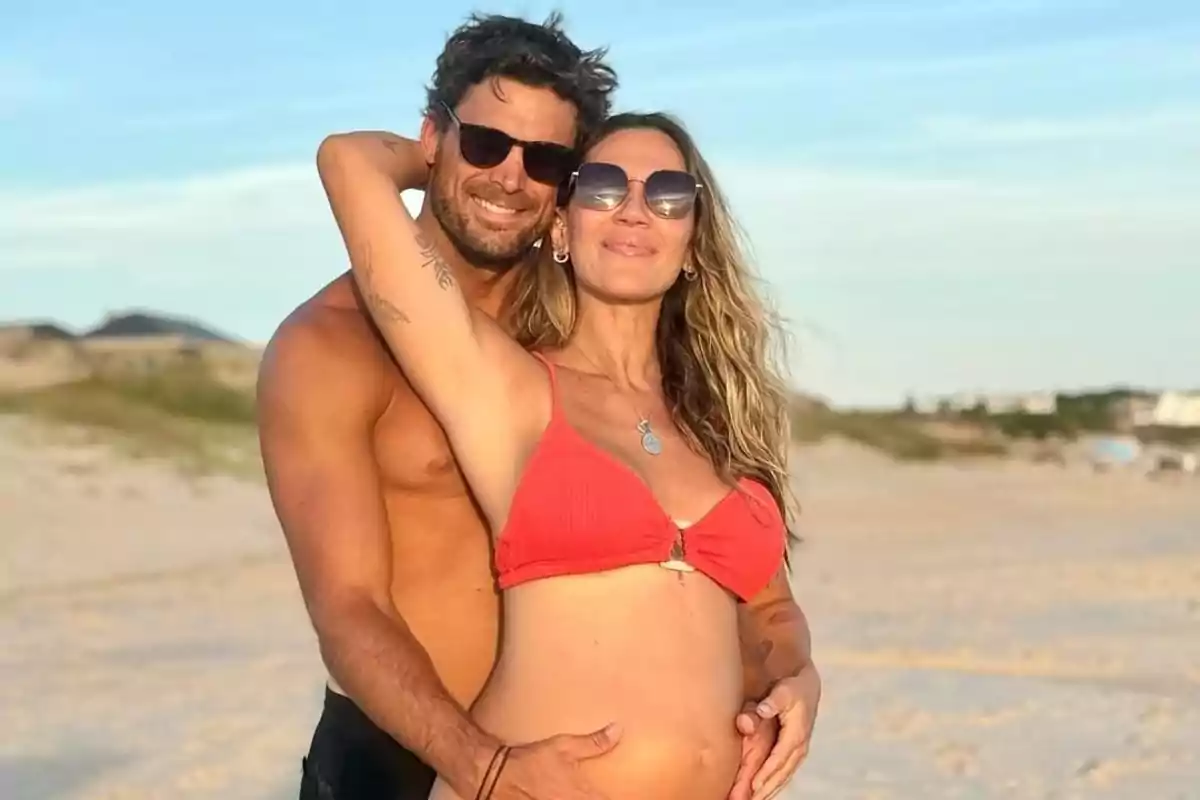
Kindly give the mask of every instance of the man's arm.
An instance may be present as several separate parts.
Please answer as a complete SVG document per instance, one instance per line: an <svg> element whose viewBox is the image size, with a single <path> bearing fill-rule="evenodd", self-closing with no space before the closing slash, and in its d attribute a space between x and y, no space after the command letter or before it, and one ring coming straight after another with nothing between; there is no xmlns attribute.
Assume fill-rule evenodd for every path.
<svg viewBox="0 0 1200 800"><path fill-rule="evenodd" d="M327 321L286 322L266 349L258 386L260 442L270 493L285 536L323 658L333 677L380 727L417 754L465 796L473 794L497 742L474 725L437 676L427 652L414 637L390 599L391 552L389 531L372 440L373 427L389 400L373 356L364 346L366 339Z"/></svg>
<svg viewBox="0 0 1200 800"><path fill-rule="evenodd" d="M739 610L739 631L744 671L744 689L747 702L736 723L744 738L742 761L729 800L760 800L771 797L788 781L806 756L821 692L820 678L812 661L810 633L806 617L793 598L785 566L761 593Z"/></svg>
<svg viewBox="0 0 1200 800"><path fill-rule="evenodd" d="M744 670L744 690L747 700L761 700L778 680L798 674L812 663L811 636L806 616L796 602L784 566L765 589L739 610L739 632Z"/></svg>

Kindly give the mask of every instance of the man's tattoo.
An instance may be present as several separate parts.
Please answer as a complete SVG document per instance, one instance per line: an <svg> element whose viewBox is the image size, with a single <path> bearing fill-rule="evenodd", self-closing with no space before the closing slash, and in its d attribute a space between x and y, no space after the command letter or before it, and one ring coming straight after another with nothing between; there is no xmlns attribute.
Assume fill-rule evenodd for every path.
<svg viewBox="0 0 1200 800"><path fill-rule="evenodd" d="M375 314L392 323L409 323L410 320L405 313L389 300L381 295L374 287L374 269L369 242L363 242L362 247L362 256L361 261L365 287L363 293L365 301Z"/></svg>
<svg viewBox="0 0 1200 800"><path fill-rule="evenodd" d="M790 604L775 611L767 618L766 624L770 626L794 622L798 619L797 609L793 607Z"/></svg>
<svg viewBox="0 0 1200 800"><path fill-rule="evenodd" d="M434 245L430 242L419 231L414 234L422 259L422 268L432 267L439 288L446 290L454 285L454 279L450 268L445 261L438 253Z"/></svg>
<svg viewBox="0 0 1200 800"><path fill-rule="evenodd" d="M410 320L405 313L394 304L371 289L367 293L366 298L367 302L385 319L390 322L409 323Z"/></svg>
<svg viewBox="0 0 1200 800"><path fill-rule="evenodd" d="M768 674L777 677L783 674L791 674L802 668L811 658L809 652L810 644L803 611L792 601L779 600L758 612L764 617L756 628L759 639L753 651Z"/></svg>

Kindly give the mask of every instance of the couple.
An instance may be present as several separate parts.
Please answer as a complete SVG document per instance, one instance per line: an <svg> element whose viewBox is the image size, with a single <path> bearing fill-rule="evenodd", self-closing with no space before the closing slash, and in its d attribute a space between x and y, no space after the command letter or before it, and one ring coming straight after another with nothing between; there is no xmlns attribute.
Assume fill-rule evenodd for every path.
<svg viewBox="0 0 1200 800"><path fill-rule="evenodd" d="M302 799L757 800L777 795L806 754L820 693L805 620L787 584L786 390L768 360L770 328L713 177L685 130L665 115L608 114L615 78L600 52L583 52L564 35L555 16L540 25L504 16L475 16L451 35L437 63L418 142L379 132L330 135L318 149L317 166L352 267L291 314L269 344L259 381L260 435L269 484L330 678L324 709L302 769ZM397 190L424 188L423 210L412 220Z"/></svg>

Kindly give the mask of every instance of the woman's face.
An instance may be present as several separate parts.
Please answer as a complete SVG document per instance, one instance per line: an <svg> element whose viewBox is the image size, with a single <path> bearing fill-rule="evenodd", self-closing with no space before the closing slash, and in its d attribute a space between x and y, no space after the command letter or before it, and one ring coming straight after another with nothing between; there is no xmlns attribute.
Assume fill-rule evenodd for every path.
<svg viewBox="0 0 1200 800"><path fill-rule="evenodd" d="M659 298L678 280L689 251L695 223L694 202L696 180L686 173L683 156L671 138L658 130L634 129L613 132L588 152L565 211L565 226L556 224L555 249L570 253L578 289L608 302L635 303Z"/></svg>

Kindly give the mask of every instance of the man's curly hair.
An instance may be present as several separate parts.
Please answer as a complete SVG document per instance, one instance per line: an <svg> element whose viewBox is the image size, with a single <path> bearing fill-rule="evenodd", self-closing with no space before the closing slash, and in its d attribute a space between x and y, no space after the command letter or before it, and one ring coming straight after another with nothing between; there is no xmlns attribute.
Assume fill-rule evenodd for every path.
<svg viewBox="0 0 1200 800"><path fill-rule="evenodd" d="M436 63L436 68L428 87L425 114L433 119L441 131L449 122L442 104L454 110L471 87L491 78L509 78L530 86L548 88L578 109L577 142L585 140L609 116L612 93L618 83L614 70L604 62L607 49L582 50L562 30L562 15L555 11L541 25L511 16L474 14L450 35Z"/></svg>

